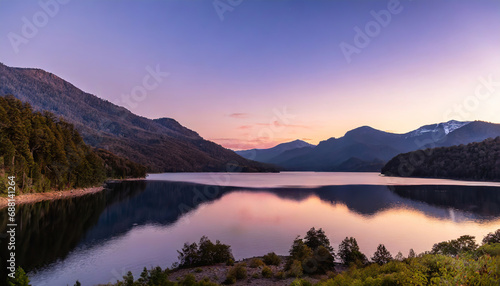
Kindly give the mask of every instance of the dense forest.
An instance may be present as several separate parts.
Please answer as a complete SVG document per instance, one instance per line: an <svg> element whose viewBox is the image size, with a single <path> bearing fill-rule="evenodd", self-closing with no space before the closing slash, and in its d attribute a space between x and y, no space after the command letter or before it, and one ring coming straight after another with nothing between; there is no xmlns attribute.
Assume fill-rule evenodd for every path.
<svg viewBox="0 0 500 286"><path fill-rule="evenodd" d="M416 151L398 155L389 161L382 169L382 174L394 176L411 177L445 178L471 180L481 180L496 181L500 180L500 136L494 139L490 138L480 142L448 147L443 147Z"/></svg>
<svg viewBox="0 0 500 286"><path fill-rule="evenodd" d="M41 192L54 189L58 190L94 186L104 182L105 178L145 177L145 168L127 159L123 159L104 150L94 150L85 143L72 124L68 123L49 112L34 112L30 105L22 102L10 95L0 98L0 179L4 181L6 176L15 176L17 185L23 192ZM1 185L6 182L0 181Z"/></svg>

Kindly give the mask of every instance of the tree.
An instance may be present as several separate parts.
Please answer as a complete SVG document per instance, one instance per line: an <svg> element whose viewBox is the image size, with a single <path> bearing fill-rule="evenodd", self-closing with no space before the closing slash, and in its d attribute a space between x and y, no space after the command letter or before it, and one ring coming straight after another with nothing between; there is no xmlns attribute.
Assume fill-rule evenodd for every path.
<svg viewBox="0 0 500 286"><path fill-rule="evenodd" d="M311 228L307 233L305 238L301 239L299 235L295 240L290 250L290 255L285 266L285 270L289 270L296 261L300 261L304 271L311 274L314 273L326 273L326 271L332 270L334 266L334 262L335 258L333 253L333 249L330 244L329 240L322 229L316 230L315 228Z"/></svg>
<svg viewBox="0 0 500 286"><path fill-rule="evenodd" d="M314 251L315 250L320 246L322 246L332 253L333 252L333 248L331 247L330 242L324 231L323 232L322 228L316 230L313 226L307 233L304 239L305 240L305 244Z"/></svg>
<svg viewBox="0 0 500 286"><path fill-rule="evenodd" d="M409 250L408 258L415 258L416 256L415 251L412 249Z"/></svg>
<svg viewBox="0 0 500 286"><path fill-rule="evenodd" d="M390 253L383 244L379 244L375 253L374 254L374 255L371 260L380 265L381 265L385 264L389 262L393 259L391 254Z"/></svg>
<svg viewBox="0 0 500 286"><path fill-rule="evenodd" d="M362 265L366 263L367 259L365 255L361 253L359 247L355 238L351 237L347 237L340 243L339 248L338 255L342 261L344 265L349 265L353 264L358 265Z"/></svg>
<svg viewBox="0 0 500 286"><path fill-rule="evenodd" d="M483 238L482 242L483 244L492 243L500 243L500 229L499 229L494 232L490 233Z"/></svg>
<svg viewBox="0 0 500 286"><path fill-rule="evenodd" d="M432 254L437 254L450 255L455 256L461 253L468 252L476 250L478 246L475 241L475 237L468 235L463 235L457 239L448 241L444 241L436 244L435 243L432 249Z"/></svg>

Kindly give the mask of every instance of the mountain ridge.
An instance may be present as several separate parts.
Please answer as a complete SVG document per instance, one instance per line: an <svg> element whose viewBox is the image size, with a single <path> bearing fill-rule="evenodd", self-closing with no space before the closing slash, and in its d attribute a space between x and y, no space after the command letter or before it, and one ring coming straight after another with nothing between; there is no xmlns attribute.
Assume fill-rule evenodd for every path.
<svg viewBox="0 0 500 286"><path fill-rule="evenodd" d="M500 125L481 121L463 121L451 120L447 122L425 125L405 133L392 133L379 130L369 126L363 126L347 131L344 136L337 138L332 137L322 141L315 147L306 150L298 148L288 150L266 162L283 167L285 170L296 171L379 171L390 159L399 154L432 147L445 147L481 141L493 137L500 136Z"/></svg>
<svg viewBox="0 0 500 286"><path fill-rule="evenodd" d="M136 115L124 108L85 92L68 82L52 73L40 69L22 68L15 68L0 64L0 95L11 94L24 102L28 102L35 110L40 111L47 110L63 118L74 125L89 145L107 150L148 167L151 172L235 171L277 171L272 167L261 163L248 160L241 157L232 151L215 143L204 139L197 133L183 126L174 119L166 118L150 119Z"/></svg>

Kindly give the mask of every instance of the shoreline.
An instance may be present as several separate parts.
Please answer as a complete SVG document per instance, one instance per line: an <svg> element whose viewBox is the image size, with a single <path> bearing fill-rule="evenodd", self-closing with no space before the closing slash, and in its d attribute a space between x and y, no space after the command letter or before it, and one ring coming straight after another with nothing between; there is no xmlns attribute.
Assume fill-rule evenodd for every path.
<svg viewBox="0 0 500 286"><path fill-rule="evenodd" d="M91 187L74 189L59 191L52 191L41 193L31 193L16 195L15 198L15 204L18 205L24 204L35 203L43 201L52 201L65 198L70 198L83 196L89 194L97 193L102 191L106 189L105 185L109 182L109 183L113 183L125 181L129 181L144 180L144 178L129 178L127 179L113 179L107 180L100 186ZM0 210L1 210L7 207L9 198L7 197L0 197Z"/></svg>

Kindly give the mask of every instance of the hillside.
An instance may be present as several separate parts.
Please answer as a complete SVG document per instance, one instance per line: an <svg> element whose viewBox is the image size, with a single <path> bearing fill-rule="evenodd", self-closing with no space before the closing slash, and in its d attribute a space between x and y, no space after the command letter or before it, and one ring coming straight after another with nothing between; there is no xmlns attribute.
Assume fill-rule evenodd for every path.
<svg viewBox="0 0 500 286"><path fill-rule="evenodd" d="M42 113L33 111L30 105L22 102L12 96L0 97L0 185L4 186L5 175L15 176L16 186L26 192L40 192L55 189L67 189L94 186L103 182L107 178L145 177L145 167L115 155L109 152L95 151L84 142L78 132L74 129L73 125L57 118L52 113L46 112Z"/></svg>
<svg viewBox="0 0 500 286"><path fill-rule="evenodd" d="M232 151L212 142L205 140L195 132L183 126L173 119L163 118L153 120L135 115L125 108L117 106L88 93L82 91L68 82L48 72L39 69L19 68L13 68L0 64L0 95L12 94L22 101L27 102L37 111L48 110L72 123L81 134L85 142L95 147L107 150L141 164L147 166L149 171L158 172L233 171L274 171L274 168L241 157Z"/></svg>
<svg viewBox="0 0 500 286"><path fill-rule="evenodd" d="M382 169L382 174L391 176L414 177L439 178L445 178L467 180L475 180L500 181L500 136L494 139L487 139L481 142L472 143L465 145L428 149L401 154L390 160Z"/></svg>

